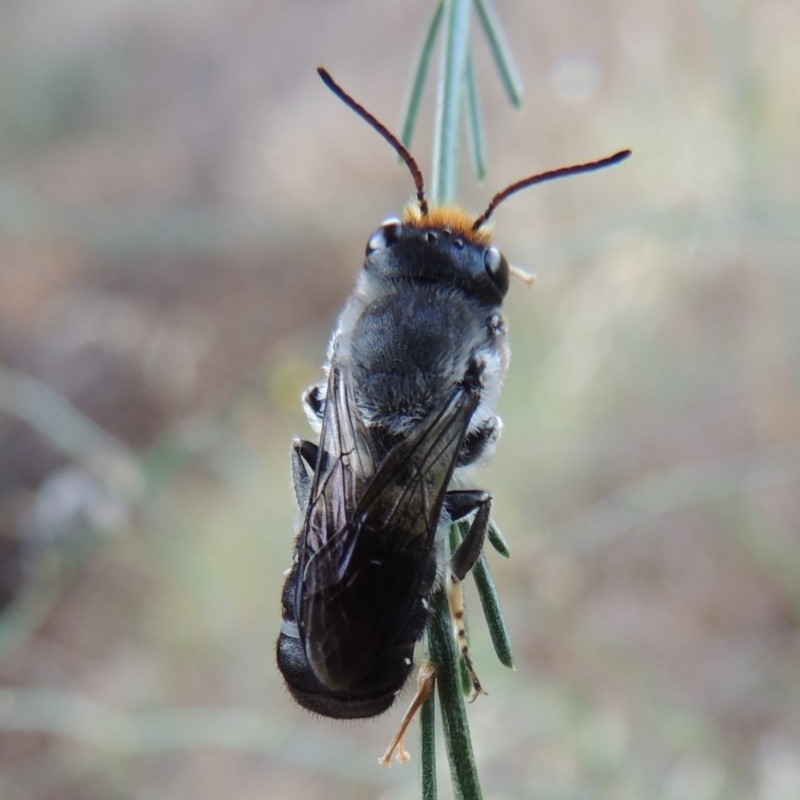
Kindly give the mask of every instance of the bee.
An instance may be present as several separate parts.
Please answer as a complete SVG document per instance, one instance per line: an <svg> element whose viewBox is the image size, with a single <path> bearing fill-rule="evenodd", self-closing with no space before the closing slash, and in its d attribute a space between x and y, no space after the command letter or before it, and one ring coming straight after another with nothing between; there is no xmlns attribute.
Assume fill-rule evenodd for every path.
<svg viewBox="0 0 800 800"><path fill-rule="evenodd" d="M466 646L460 585L480 556L490 519L492 497L487 491L462 487L461 471L491 457L502 428L495 409L509 361L509 345L501 306L515 270L493 243L487 224L497 206L514 192L537 183L614 164L630 154L627 150L603 159L528 176L496 194L482 214L476 217L449 207L428 206L423 176L414 158L395 135L319 68L318 73L330 90L387 140L411 171L417 197L400 218L386 221L368 238L364 266L329 343L323 381L306 392L303 406L319 441L295 440L292 455L293 488L303 518L282 595L282 619L276 660L291 694L300 706L324 716L340 719L371 717L388 710L411 675L415 647L428 621L429 599L441 580L445 583L460 652L472 678L474 699L482 690ZM444 538L452 522L471 520L461 544L444 564Z"/></svg>

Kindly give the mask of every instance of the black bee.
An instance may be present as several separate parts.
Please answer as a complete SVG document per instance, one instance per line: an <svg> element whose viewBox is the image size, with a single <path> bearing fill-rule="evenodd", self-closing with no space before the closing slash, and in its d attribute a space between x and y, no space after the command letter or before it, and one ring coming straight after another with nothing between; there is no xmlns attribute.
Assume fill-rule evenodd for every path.
<svg viewBox="0 0 800 800"><path fill-rule="evenodd" d="M422 175L414 159L392 133L319 69L324 83L389 142L408 166L416 184L417 198L400 219L385 222L368 240L364 265L353 295L343 309L328 349L325 381L306 392L305 408L320 441L295 441L292 462L293 485L303 519L282 597L282 622L276 657L290 693L301 706L325 716L343 719L376 716L390 707L412 671L414 649L426 626L429 600L438 580L446 580L461 653L472 675L475 695L482 691L467 652L459 585L480 555L490 517L491 497L486 491L460 488L458 471L490 456L502 426L494 410L510 356L501 305L514 271L492 241L485 224L498 204L520 188L568 174L598 169L626 158L628 150L598 161L531 176L498 193L477 219L455 209L428 207ZM453 521L473 517L463 542L446 564L442 564L443 536Z"/></svg>

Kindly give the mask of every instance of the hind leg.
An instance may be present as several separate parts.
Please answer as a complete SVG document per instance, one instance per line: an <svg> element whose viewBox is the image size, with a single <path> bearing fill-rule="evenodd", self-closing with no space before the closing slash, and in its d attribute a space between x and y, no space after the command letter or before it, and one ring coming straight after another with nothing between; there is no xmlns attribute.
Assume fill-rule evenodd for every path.
<svg viewBox="0 0 800 800"><path fill-rule="evenodd" d="M457 646L471 679L473 690L470 702L474 701L480 694L485 693L476 672L469 652L465 622L463 590L463 581L480 556L488 527L491 508L491 496L488 492L477 490L452 491L447 494L445 503L454 520L461 519L474 511L475 515L461 543L453 554L448 564L445 587Z"/></svg>

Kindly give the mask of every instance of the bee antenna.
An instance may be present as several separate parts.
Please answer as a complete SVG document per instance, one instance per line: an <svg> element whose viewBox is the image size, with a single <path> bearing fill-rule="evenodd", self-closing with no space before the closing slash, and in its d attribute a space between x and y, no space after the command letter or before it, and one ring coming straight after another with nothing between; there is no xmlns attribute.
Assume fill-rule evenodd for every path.
<svg viewBox="0 0 800 800"><path fill-rule="evenodd" d="M422 217L428 214L428 204L425 194L423 174L415 159L399 139L382 123L362 105L352 97L339 86L324 67L318 67L317 71L322 80L330 90L364 120L390 144L409 169L415 184L417 195L417 200Z"/></svg>
<svg viewBox="0 0 800 800"><path fill-rule="evenodd" d="M513 183L495 195L484 212L473 222L473 230L476 231L488 221L499 204L518 191L533 185L571 175L597 170L618 163L631 155L631 150L625 149L607 157L595 161L558 168L529 176Z"/></svg>

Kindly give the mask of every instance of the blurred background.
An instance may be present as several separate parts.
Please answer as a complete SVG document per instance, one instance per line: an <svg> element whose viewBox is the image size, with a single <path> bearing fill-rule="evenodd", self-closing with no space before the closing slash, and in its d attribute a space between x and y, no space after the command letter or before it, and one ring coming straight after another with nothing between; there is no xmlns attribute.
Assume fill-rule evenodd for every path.
<svg viewBox="0 0 800 800"><path fill-rule="evenodd" d="M114 800L125 798L413 798L418 794L416 765L384 771L375 764L403 712L351 725L313 719L292 705L273 663L280 590L296 527L288 458L291 437L309 435L298 396L318 375L330 329L360 267L367 236L411 197L412 183L383 141L324 89L313 69L320 63L391 127L397 127L431 2L336 2L7 0L0 7L0 721L0 795L6 800ZM490 170L479 186L464 163L460 194L466 206L480 212L494 191L523 175L633 147L633 159L607 171L534 188L509 200L496 214L496 238L509 260L539 275L533 292L513 284L507 306L514 358L500 408L506 427L495 459L478 480L493 492L495 517L510 543L512 560L489 555L516 649L516 673L497 664L479 613L472 614L472 649L489 696L469 708L478 766L487 798L777 800L800 797L800 147L800 6L792 0L605 0L589 3L496 1L525 86L523 110L509 107L476 20L474 56L487 126ZM430 84L413 150L429 173L435 95ZM450 794L444 754L440 751L441 797Z"/></svg>

